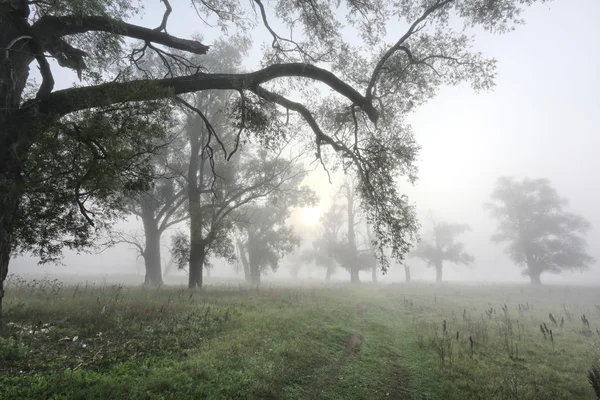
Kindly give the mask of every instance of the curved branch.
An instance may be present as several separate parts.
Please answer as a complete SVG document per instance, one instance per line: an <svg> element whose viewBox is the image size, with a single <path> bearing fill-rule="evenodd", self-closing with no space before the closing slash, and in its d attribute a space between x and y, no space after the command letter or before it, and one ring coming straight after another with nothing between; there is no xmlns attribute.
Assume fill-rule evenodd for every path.
<svg viewBox="0 0 600 400"><path fill-rule="evenodd" d="M373 93L379 74L387 60L397 51L403 49L411 59L412 57L407 47L403 45L407 39L408 39L415 33L419 31L422 27L418 27L418 25L425 21L430 14L437 10L454 1L455 0L437 0L436 3L427 8L421 16L416 20L413 23L401 38L390 48L386 52L379 60L375 68L374 69L366 91L366 96L368 100L372 99Z"/></svg>
<svg viewBox="0 0 600 400"><path fill-rule="evenodd" d="M316 135L317 143L318 148L322 142L328 144L336 151L344 150L341 146L329 136L324 133L308 109L303 104L292 101L278 94L269 91L257 85L252 91L259 96L271 102L276 103L288 109L298 112L305 120Z"/></svg>
<svg viewBox="0 0 600 400"><path fill-rule="evenodd" d="M243 74L197 74L158 80L138 80L126 82L113 82L81 88L72 88L54 92L39 102L39 111L46 114L56 114L60 116L85 109L130 101L145 101L167 97L166 93L158 91L153 92L147 89L153 87L167 89L174 95L213 89L224 90L254 90L258 85L277 78L290 77L303 77L319 81L326 84L332 89L350 100L364 111L372 122L377 122L379 114L371 102L352 87L340 79L330 71L305 63L289 63L272 65L254 72Z"/></svg>

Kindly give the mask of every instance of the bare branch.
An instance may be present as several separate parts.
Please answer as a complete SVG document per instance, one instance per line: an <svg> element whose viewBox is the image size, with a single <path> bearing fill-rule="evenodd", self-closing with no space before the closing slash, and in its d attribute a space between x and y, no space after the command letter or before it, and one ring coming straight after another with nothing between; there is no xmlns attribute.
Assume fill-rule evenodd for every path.
<svg viewBox="0 0 600 400"><path fill-rule="evenodd" d="M155 43L172 48L189 52L196 54L206 54L210 47L197 41L175 37L163 32L153 29L142 27L106 17L100 16L77 16L73 15L65 16L55 16L45 15L33 24L31 28L37 38L41 39L43 48L48 43L55 39L70 35L79 34L94 31L111 33L132 38Z"/></svg>
<svg viewBox="0 0 600 400"><path fill-rule="evenodd" d="M172 12L172 8L168 0L161 0L165 5L165 13L164 13L162 21L159 27L155 28L155 31L159 31L159 32L164 30L166 34L166 27L169 16Z"/></svg>
<svg viewBox="0 0 600 400"><path fill-rule="evenodd" d="M419 25L426 20L429 15L435 11L454 1L455 0L437 0L435 4L426 9L424 13L416 20L413 23L406 32L379 60L373 71L369 84L366 91L366 98L371 101L374 89L380 72L387 60L397 51L404 47L405 52L409 50L403 45L407 39L420 30ZM408 51L409 57L412 57L409 52Z"/></svg>

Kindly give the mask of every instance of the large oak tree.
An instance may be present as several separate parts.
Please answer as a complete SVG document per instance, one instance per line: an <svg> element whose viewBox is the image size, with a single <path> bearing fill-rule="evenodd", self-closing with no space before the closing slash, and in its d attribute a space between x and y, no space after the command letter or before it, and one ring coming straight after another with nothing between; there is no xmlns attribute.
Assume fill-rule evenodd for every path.
<svg viewBox="0 0 600 400"><path fill-rule="evenodd" d="M153 28L139 26L126 22L137 10L133 1L123 0L82 1L68 0L32 1L0 0L0 99L2 106L0 113L0 286L7 275L11 249L15 247L15 230L20 221L17 213L27 191L27 160L44 134L72 115L104 107L122 108L132 104L167 98L179 94L213 89L238 91L241 98L251 94L303 120L312 133L311 145L316 157L330 167L340 163L355 170L359 178L364 207L377 239L381 257L384 248L391 247L393 256L401 259L410 247L415 215L406 208L406 201L393 183L402 175L414 179L414 147L405 118L414 108L430 99L441 85L469 81L476 90L491 88L495 62L471 50L472 37L453 26L461 21L468 26L480 26L492 32L503 32L520 21L520 12L536 0L453 0L345 1L342 8L338 2L322 0L281 1L267 7L260 1L223 1L191 0L200 16L235 29L246 29L250 25L259 26L272 37L271 47L264 50L263 65L255 71L240 73L203 72L202 65L192 65L184 54L205 55L211 48L200 41L175 37L167 33L168 17L172 9L168 0L163 0L166 9L163 20ZM168 76L134 79L132 74L113 75L107 70L128 60L132 68L145 52L156 52L171 67ZM55 58L61 68L72 68L83 80L81 85L56 91L49 57ZM30 65L36 62L43 78L30 97L25 97ZM293 100L288 95L294 86L300 93L318 86L322 82L323 98L308 93ZM391 44L385 42L386 27L391 25L407 27ZM358 32L357 40L347 41L347 28ZM39 213L38 219L50 225L56 222ZM281 33L272 28L280 24L286 27ZM132 40L142 42L131 51ZM85 228L79 225L79 235L85 236ZM198 30L210 29L207 22Z"/></svg>
<svg viewBox="0 0 600 400"><path fill-rule="evenodd" d="M541 284L541 274L545 272L558 274L568 270L583 270L588 268L596 261L587 252L587 244L584 236L590 227L590 223L582 217L564 210L568 203L566 199L559 196L557 192L546 179L524 179L519 181L511 177L500 177L491 196L492 202L485 205L492 217L498 220L498 231L491 239L496 243L507 242L506 252L515 263L525 267L523 273L530 278L532 284Z"/></svg>

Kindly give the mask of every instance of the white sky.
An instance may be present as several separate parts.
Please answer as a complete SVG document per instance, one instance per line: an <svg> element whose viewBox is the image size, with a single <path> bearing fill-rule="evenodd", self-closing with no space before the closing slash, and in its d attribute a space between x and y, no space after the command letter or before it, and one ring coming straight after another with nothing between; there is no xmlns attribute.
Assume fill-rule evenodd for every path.
<svg viewBox="0 0 600 400"><path fill-rule="evenodd" d="M417 140L421 145L419 182L413 187L406 186L406 191L417 205L425 230L428 226L426 217L430 210L440 219L470 224L473 230L463 236L467 248L476 258L475 268L445 267L444 279L506 282L513 281L525 282L518 268L512 265L500 246L489 242L495 226L481 206L488 198L498 176L507 175L549 178L560 194L569 198L572 211L588 218L594 227L587 238L591 254L600 260L600 183L596 178L600 163L596 155L600 148L600 55L597 42L600 37L600 0L558 0L548 5L537 5L527 10L524 16L526 23L511 33L497 36L481 32L475 45L486 55L498 59L496 87L493 92L476 95L468 86L443 89L437 98L418 110L411 120ZM106 252L103 256L66 257L67 267L32 267L32 260L18 259L11 263L11 273L51 271L58 273L82 272L101 273L135 273L134 254L121 248ZM176 1L168 27L169 33L187 38L203 26L192 9ZM542 281L587 284L600 284L600 268L595 267L590 271L542 277ZM163 10L157 0L140 23L149 27L157 26ZM73 72L53 67L58 88L69 86L75 76ZM434 279L434 272L411 260L413 279ZM385 281L403 281L404 272L400 267L385 276ZM262 40L268 40L263 29L253 34L257 51ZM326 176L321 172L313 181L326 182ZM259 51L248 62L253 65L258 61ZM200 32L210 45L210 32ZM321 270L313 272L315 277L325 274ZM330 191L331 187L325 185L320 192ZM287 269L279 275L288 276Z"/></svg>

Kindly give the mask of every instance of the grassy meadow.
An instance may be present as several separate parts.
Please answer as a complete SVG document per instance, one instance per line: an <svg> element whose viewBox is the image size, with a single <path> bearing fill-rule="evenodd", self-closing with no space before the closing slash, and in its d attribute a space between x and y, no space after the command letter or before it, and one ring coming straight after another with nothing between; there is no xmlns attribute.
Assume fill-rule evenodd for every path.
<svg viewBox="0 0 600 400"><path fill-rule="evenodd" d="M85 282L68 286L49 280L26 281L14 276L9 281L4 307L9 328L0 334L0 399L455 399L594 399L593 392L587 380L587 370L600 359L600 298L596 288L546 286L536 289L525 286L403 285L338 285L306 287L216 285L194 292L178 287L148 288Z"/></svg>

